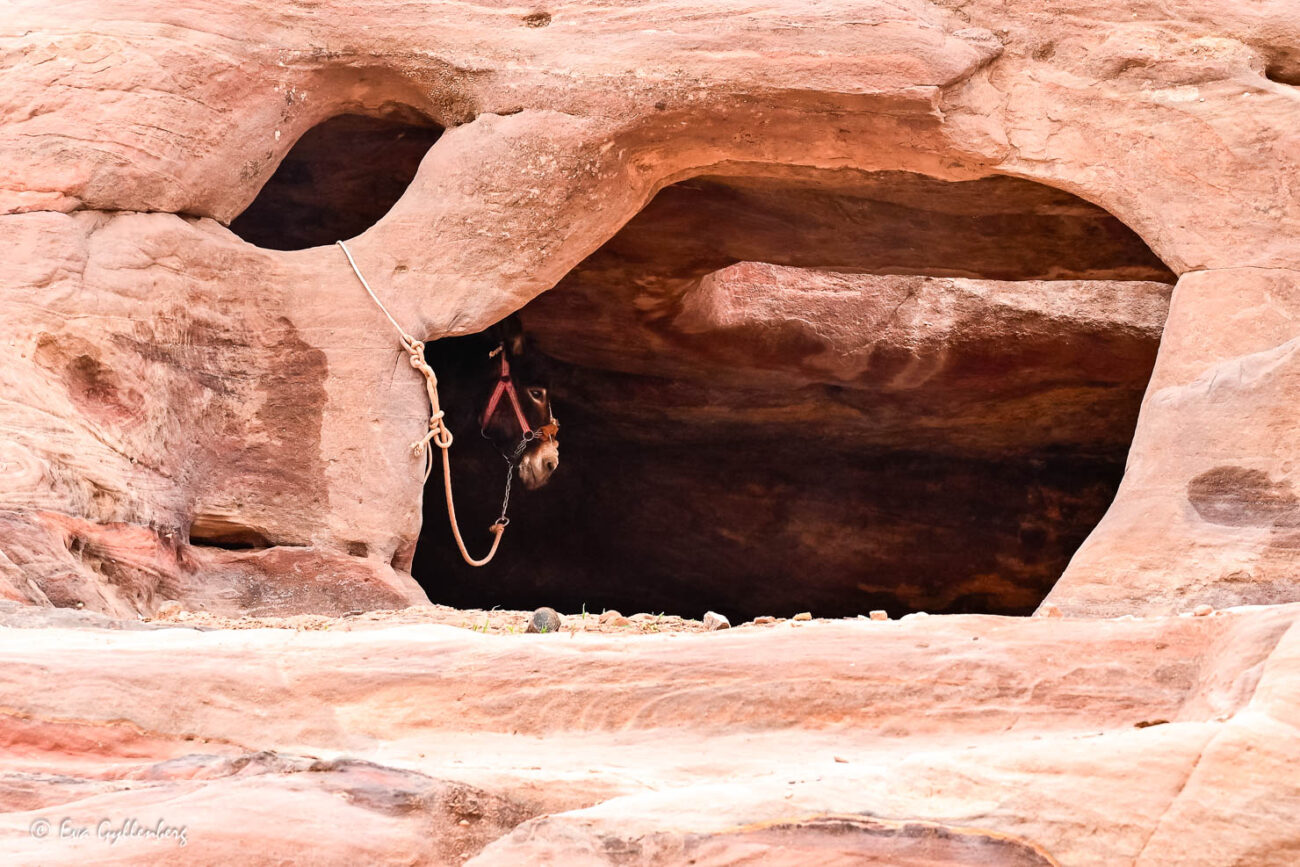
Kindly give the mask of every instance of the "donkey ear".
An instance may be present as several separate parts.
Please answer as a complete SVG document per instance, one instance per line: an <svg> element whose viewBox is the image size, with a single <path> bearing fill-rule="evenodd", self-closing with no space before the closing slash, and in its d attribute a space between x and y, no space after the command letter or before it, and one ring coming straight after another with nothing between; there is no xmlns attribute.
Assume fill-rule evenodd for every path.
<svg viewBox="0 0 1300 867"><path fill-rule="evenodd" d="M525 347L525 338L522 323L518 316L512 314L499 324L501 340L512 356L519 356L523 354Z"/></svg>

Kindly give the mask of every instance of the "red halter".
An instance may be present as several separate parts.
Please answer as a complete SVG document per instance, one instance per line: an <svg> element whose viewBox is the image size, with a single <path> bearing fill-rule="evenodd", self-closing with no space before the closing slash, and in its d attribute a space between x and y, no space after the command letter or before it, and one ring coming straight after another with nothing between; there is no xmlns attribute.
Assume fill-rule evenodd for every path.
<svg viewBox="0 0 1300 867"><path fill-rule="evenodd" d="M524 438L529 440L533 430L526 419L512 379L504 347L500 347L501 371L496 386L482 417L481 428L485 430L496 411L503 393L508 395Z"/></svg>

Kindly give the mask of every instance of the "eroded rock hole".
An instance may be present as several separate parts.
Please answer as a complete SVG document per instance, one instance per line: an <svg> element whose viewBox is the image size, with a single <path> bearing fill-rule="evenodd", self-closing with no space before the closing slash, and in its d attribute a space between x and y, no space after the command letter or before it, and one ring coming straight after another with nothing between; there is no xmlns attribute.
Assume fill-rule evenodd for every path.
<svg viewBox="0 0 1300 867"><path fill-rule="evenodd" d="M437 476L426 493L425 524L412 571L435 602L464 606L649 611L697 616L712 608L739 620L763 614L849 616L882 607L896 616L912 611L1029 614L1113 499L1162 330L1173 276L1139 238L1103 209L1049 187L1004 177L956 184L903 173L788 172L778 177L708 177L667 188L619 233L520 315L536 352L547 361L556 414L561 420L561 468L542 491L516 493L502 554L484 570L466 568L451 545ZM462 521L483 546L502 491L501 458L477 441L471 417L454 450ZM480 336L435 343L430 355L443 383L491 342Z"/></svg>
<svg viewBox="0 0 1300 867"><path fill-rule="evenodd" d="M1264 57L1264 74L1267 79L1276 83L1292 86L1300 86L1300 47L1295 47L1279 45L1272 45L1263 48L1262 53Z"/></svg>
<svg viewBox="0 0 1300 867"><path fill-rule="evenodd" d="M266 549L274 544L262 531L226 516L208 515L199 515L194 518L188 533L190 545L203 546L233 550Z"/></svg>
<svg viewBox="0 0 1300 867"><path fill-rule="evenodd" d="M252 244L271 249L294 250L329 244L361 234L386 214L409 186L423 157L442 134L442 128L410 109L395 106L382 117L340 115L315 126L299 139L247 209L230 223L230 229Z"/></svg>
<svg viewBox="0 0 1300 867"><path fill-rule="evenodd" d="M1279 63L1270 65L1266 69L1265 74L1267 78L1273 82L1292 86L1300 86L1300 65L1288 65Z"/></svg>

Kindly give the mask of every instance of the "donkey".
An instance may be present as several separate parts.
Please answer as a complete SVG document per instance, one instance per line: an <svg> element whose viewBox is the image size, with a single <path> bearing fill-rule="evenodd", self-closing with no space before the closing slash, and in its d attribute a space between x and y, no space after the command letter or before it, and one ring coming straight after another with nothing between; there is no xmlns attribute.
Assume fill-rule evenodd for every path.
<svg viewBox="0 0 1300 867"><path fill-rule="evenodd" d="M523 485L532 491L545 485L559 465L558 424L553 414L545 362L537 353L528 351L528 342L518 317L513 315L482 333L460 338L449 338L427 344L425 355L438 377L447 423L458 439L476 432L492 444L505 459L516 466Z"/></svg>

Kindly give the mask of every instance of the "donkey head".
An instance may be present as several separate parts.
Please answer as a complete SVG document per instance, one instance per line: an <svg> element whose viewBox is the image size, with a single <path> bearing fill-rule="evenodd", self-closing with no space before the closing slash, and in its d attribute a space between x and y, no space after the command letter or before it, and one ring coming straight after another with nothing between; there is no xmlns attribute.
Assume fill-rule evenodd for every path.
<svg viewBox="0 0 1300 867"><path fill-rule="evenodd" d="M505 456L517 460L521 480L528 489L537 489L546 483L559 464L558 423L553 416L545 367L538 355L527 352L527 342L517 318L511 317L497 327L498 345L491 353L491 368L496 375L480 417L480 430Z"/></svg>

